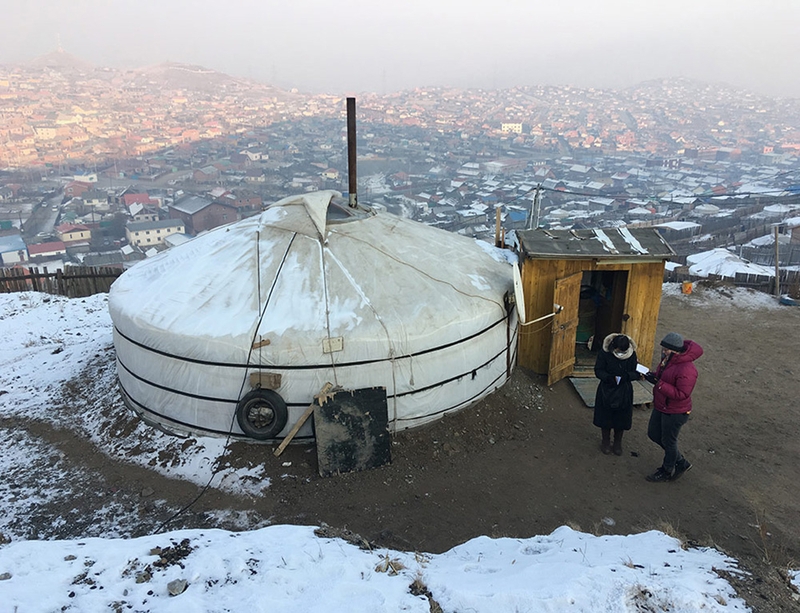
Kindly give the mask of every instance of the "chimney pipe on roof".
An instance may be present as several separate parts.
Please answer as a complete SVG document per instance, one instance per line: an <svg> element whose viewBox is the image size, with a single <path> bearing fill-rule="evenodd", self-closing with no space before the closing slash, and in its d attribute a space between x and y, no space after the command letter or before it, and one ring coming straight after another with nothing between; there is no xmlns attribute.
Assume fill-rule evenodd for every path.
<svg viewBox="0 0 800 613"><path fill-rule="evenodd" d="M347 134L348 156L348 175L349 181L348 194L348 205L352 208L357 208L357 174L356 135L355 112L355 97L349 97L346 99L347 117Z"/></svg>

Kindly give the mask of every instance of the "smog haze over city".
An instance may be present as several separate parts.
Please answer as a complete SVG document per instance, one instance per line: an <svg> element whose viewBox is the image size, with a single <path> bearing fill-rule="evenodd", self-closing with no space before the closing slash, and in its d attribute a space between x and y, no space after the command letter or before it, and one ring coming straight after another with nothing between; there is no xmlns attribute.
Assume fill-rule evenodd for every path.
<svg viewBox="0 0 800 613"><path fill-rule="evenodd" d="M758 239L774 218L793 219L800 189L800 56L800 2L786 0L677 2L588 1L526 2L516 0L379 3L354 0L284 2L173 0L168 2L16 0L2 11L7 32L0 40L0 223L8 234L9 263L29 245L64 241L65 227L84 226L82 251L108 251L127 264L150 249L164 249L165 233L196 234L259 213L265 206L293 194L325 190L349 192L352 175L345 144L345 96L358 98L358 168L356 189L365 200L417 221L495 243L498 211L508 232L536 223L551 230L682 223L689 217L703 220L671 239L685 254ZM169 224L179 216L185 221L153 237L145 232L139 245L129 235L128 222ZM56 253L40 246L33 248L39 262ZM749 253L751 261L769 262L770 254ZM119 255L126 245L140 250Z"/></svg>
<svg viewBox="0 0 800 613"><path fill-rule="evenodd" d="M256 602L286 591L289 610L307 610L323 592L327 610L398 610L376 590L376 572L388 580L403 552L393 591L420 610L504 610L498 601L537 609L536 572L552 609L555 594L573 611L607 610L613 600L646 610L740 610L738 597L771 610L795 610L800 589L799 546L795 430L784 409L797 404L795 331L800 323L800 68L800 0L65 0L3 0L0 45L0 297L0 335L4 339L0 389L0 610L32 610L176 610ZM695 469L676 486L645 481L663 455L646 438L648 416L637 409L624 454L605 455L588 409L596 389L593 364L610 332L636 335L642 364L659 363L661 330L676 329L710 348L701 362L698 408L686 441ZM419 415L443 420L393 439L389 466L323 479L311 447L291 444L282 458L248 439L315 438L312 423L289 423L327 391L289 398L297 372L342 384L336 366L379 369L396 430L399 399L419 392L442 403ZM707 541L742 563L727 574L709 557L720 591L678 556ZM684 536L651 560L652 541L605 549L618 534L661 529ZM440 551L463 571L452 585L440 581L417 551ZM385 553L339 562L332 537ZM156 422L189 428L189 438L168 437L148 419L164 408ZM127 305L114 323L106 294L113 285ZM227 391L213 387L230 365L243 375ZM566 566L586 571L553 588L551 577ZM260 548L268 524L287 548ZM184 416L213 404L214 424ZM637 405L651 406L649 384L639 383ZM208 536L211 528L237 531L238 550L228 536ZM451 606L443 601L460 589L474 595ZM513 293L515 262L521 263L522 293ZM196 363L210 374L174 377ZM434 365L439 347L460 354ZM488 542L506 544L480 562ZM370 605L353 595L354 584L370 594ZM491 335L503 349L473 343ZM477 299L498 317L459 300ZM118 347L139 347L132 362ZM323 526L314 535L292 524Z"/></svg>
<svg viewBox="0 0 800 613"><path fill-rule="evenodd" d="M454 0L375 2L365 0L221 1L199 0L128 0L116 1L12 0L3 7L4 36L0 40L0 64L18 64L53 51L58 47L93 64L121 68L138 68L167 61L200 65L220 71L310 93L390 92L418 87L504 88L521 85L572 85L577 87L622 88L653 78L685 77L711 83L725 83L767 96L800 97L800 36L800 3L793 0L678 0L671 2L568 0L557 2L534 0Z"/></svg>

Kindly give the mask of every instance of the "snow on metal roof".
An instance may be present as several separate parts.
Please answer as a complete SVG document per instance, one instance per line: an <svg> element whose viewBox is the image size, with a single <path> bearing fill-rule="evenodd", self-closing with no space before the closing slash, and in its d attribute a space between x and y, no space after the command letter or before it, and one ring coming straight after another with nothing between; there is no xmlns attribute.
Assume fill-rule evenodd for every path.
<svg viewBox="0 0 800 613"><path fill-rule="evenodd" d="M620 227L614 228L575 230L521 230L517 232L522 253L528 257L577 259L582 258L602 258L607 259L633 257L652 260L661 260L675 254L672 249L654 228L634 228Z"/></svg>

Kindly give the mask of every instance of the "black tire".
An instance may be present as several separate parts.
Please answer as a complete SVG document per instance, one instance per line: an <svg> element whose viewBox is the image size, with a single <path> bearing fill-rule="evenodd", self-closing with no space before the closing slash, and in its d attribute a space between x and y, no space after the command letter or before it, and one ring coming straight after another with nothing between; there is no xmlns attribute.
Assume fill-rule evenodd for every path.
<svg viewBox="0 0 800 613"><path fill-rule="evenodd" d="M288 415L286 404L279 394L271 390L263 389L257 389L248 393L239 401L236 411L237 421L241 429L247 436L259 440L264 440L274 438L283 430L287 423Z"/></svg>

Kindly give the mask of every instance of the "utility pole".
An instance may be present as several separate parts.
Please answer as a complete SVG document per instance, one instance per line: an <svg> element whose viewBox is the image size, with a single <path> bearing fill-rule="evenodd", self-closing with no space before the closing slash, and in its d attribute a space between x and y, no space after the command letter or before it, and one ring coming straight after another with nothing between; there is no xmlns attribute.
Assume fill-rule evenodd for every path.
<svg viewBox="0 0 800 613"><path fill-rule="evenodd" d="M529 229L533 229L538 228L539 224L540 207L541 193L541 184L538 184L535 190L534 198L532 208L530 220Z"/></svg>
<svg viewBox="0 0 800 613"><path fill-rule="evenodd" d="M780 280L779 257L779 244L778 240L779 234L779 226L776 224L774 228L775 256L775 293L776 299L780 300Z"/></svg>

